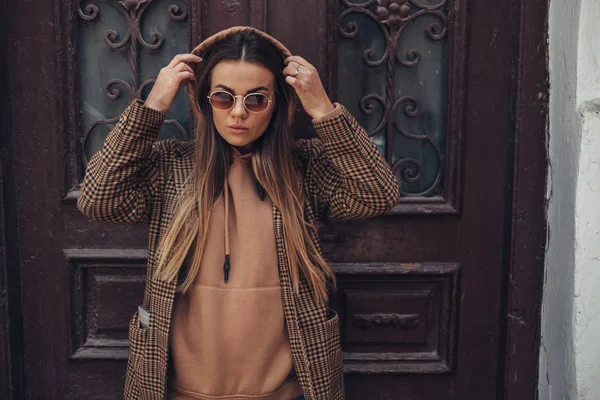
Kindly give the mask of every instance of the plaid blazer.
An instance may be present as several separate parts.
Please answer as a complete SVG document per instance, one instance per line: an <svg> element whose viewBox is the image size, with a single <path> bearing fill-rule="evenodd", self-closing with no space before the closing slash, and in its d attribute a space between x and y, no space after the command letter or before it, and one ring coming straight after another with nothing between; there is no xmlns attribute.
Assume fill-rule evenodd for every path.
<svg viewBox="0 0 600 400"><path fill-rule="evenodd" d="M76 206L89 218L116 223L149 223L149 235L147 273L143 306L150 314L149 327L141 328L137 311L131 319L129 329L130 350L125 381L125 399L165 399L168 365L170 323L177 279L168 283L151 279L157 267L157 246L173 215L177 195L193 166L193 143L174 140L157 141L157 136L166 115L142 105L141 101L135 99L127 108L105 141L104 146L89 162ZM399 201L399 189L394 175L366 133L342 105L336 104L341 110L336 116L315 124L317 138L299 141L301 162L306 166L303 179L306 220L316 225L326 219L356 219L376 216L392 208ZM306 281L301 279L299 295L293 293L283 234L282 215L277 207L272 207L285 318L289 334L294 367L306 400L344 400L343 376L338 317L326 304L315 301ZM311 238L320 251L316 229L311 231Z"/></svg>

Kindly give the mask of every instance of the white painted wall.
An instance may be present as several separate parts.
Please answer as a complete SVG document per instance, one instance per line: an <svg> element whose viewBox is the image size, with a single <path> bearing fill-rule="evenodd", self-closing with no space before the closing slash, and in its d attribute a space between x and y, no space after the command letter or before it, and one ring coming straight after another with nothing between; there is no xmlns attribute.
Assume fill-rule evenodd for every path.
<svg viewBox="0 0 600 400"><path fill-rule="evenodd" d="M575 255L574 327L573 331L575 352L577 399L600 399L600 216L600 24L600 0L582 0L579 28L577 104L581 119L581 140L579 170L576 198L575 221L576 231L575 244L576 248Z"/></svg>
<svg viewBox="0 0 600 400"><path fill-rule="evenodd" d="M549 10L549 62L550 84L549 119L549 146L548 209L547 213L548 229L544 290L542 309L539 387L540 400L557 400L572 399L575 392L575 368L573 334L572 328L573 312L575 245L575 214L574 210L581 130L576 110L578 21L579 21L580 0L551 0Z"/></svg>
<svg viewBox="0 0 600 400"><path fill-rule="evenodd" d="M542 313L542 345L540 357L540 400L600 399L600 285L600 0L551 0L549 15L550 82L549 141L548 239L546 258L546 272Z"/></svg>
<svg viewBox="0 0 600 400"><path fill-rule="evenodd" d="M577 103L580 105L586 102L600 98L600 25L600 1L596 0L581 0L581 8L579 28L578 57L578 65L577 74L582 79L578 79L577 94Z"/></svg>

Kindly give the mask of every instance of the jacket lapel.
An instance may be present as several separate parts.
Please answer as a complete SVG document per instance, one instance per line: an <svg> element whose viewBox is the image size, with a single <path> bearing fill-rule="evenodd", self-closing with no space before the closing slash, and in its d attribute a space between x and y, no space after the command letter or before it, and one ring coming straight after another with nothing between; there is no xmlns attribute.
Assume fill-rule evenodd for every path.
<svg viewBox="0 0 600 400"><path fill-rule="evenodd" d="M298 311L296 304L286 253L284 242L282 214L275 204L273 207L273 220L276 239L279 273L285 320L288 331L293 361L300 385L307 400L311 400L315 398L313 384L310 374L305 342L299 324Z"/></svg>
<svg viewBox="0 0 600 400"><path fill-rule="evenodd" d="M167 282L151 279L146 282L151 285L149 304L151 317L149 330L148 347L146 353L144 369L146 376L154 377L152 381L146 383L142 389L142 399L163 399L166 392L167 382L169 339L170 324L178 277L174 278L171 282ZM172 163L170 171L165 171L167 177L161 201L163 210L158 231L160 235L165 234L168 226L174 215L177 197L185 185L192 167L192 157L183 157L187 154L176 153ZM155 272L157 265L152 265L153 273ZM154 259L158 259L157 255Z"/></svg>

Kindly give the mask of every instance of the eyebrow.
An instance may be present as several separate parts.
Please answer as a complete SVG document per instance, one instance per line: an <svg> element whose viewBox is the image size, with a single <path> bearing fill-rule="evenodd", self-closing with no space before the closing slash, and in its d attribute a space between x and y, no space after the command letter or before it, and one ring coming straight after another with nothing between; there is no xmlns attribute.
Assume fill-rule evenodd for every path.
<svg viewBox="0 0 600 400"><path fill-rule="evenodd" d="M246 94L253 93L261 90L268 91L270 90L266 87L262 86L248 90ZM214 88L221 88L234 94L235 94L235 91L232 89L222 84L218 84L214 86L216 87Z"/></svg>

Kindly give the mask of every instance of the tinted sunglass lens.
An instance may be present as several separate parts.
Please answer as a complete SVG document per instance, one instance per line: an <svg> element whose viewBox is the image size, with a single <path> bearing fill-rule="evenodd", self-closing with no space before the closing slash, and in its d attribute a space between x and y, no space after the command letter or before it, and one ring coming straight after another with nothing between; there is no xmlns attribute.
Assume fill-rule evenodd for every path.
<svg viewBox="0 0 600 400"><path fill-rule="evenodd" d="M267 97L261 94L251 94L246 97L245 102L246 107L249 111L256 112L265 110L268 104L268 100Z"/></svg>
<svg viewBox="0 0 600 400"><path fill-rule="evenodd" d="M228 109L232 107L234 103L234 97L230 94L226 92L215 92L210 96L210 100L213 107L224 110Z"/></svg>

